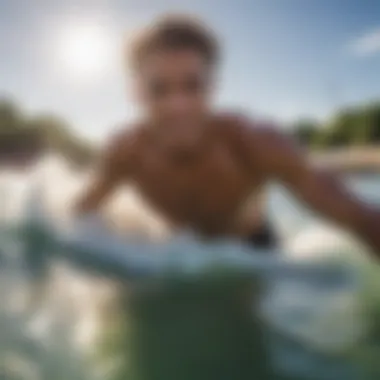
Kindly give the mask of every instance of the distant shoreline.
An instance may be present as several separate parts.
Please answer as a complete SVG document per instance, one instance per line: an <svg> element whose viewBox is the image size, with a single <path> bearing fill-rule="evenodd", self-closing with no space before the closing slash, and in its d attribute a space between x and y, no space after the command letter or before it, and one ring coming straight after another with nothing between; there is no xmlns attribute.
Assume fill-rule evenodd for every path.
<svg viewBox="0 0 380 380"><path fill-rule="evenodd" d="M325 150L312 150L310 153L311 160L317 167L326 168L335 171L345 173L380 173L380 145L376 146L351 147L333 148ZM0 157L0 170L24 170L30 168L39 156L33 157L35 156L25 154L21 155L5 157Z"/></svg>
<svg viewBox="0 0 380 380"><path fill-rule="evenodd" d="M348 147L338 148L321 151L315 151L311 153L311 158L313 162L315 162L317 166L325 167L332 170L345 173L356 172L373 172L380 173L380 145L378 146Z"/></svg>

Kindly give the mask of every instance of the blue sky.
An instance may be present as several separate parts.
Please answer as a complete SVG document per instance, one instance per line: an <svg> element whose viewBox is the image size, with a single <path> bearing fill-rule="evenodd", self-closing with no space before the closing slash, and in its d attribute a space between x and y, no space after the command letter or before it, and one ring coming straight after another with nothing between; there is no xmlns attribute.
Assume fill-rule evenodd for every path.
<svg viewBox="0 0 380 380"><path fill-rule="evenodd" d="M380 98L380 0L187 0L75 0L1 0L0 8L0 94L16 98L29 112L50 111L62 116L83 135L99 141L117 124L134 116L134 108L128 96L128 80L123 74L119 56L121 43L136 29L157 15L167 11L189 11L200 16L217 30L224 42L225 57L218 96L219 103L231 107L245 108L252 114L264 114L284 122L303 116L326 117L339 106ZM79 70L72 61L69 68L64 62L64 50L59 50L62 38L76 32L81 25L100 25L109 43L103 57L99 58L103 63L103 68L87 76L86 65ZM73 54L65 41L69 56Z"/></svg>

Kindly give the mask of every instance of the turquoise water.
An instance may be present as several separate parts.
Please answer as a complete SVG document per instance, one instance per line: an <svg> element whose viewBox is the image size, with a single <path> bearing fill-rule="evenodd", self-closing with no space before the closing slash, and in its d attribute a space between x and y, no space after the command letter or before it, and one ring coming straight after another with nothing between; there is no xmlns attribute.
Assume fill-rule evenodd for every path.
<svg viewBox="0 0 380 380"><path fill-rule="evenodd" d="M303 371L301 378L320 379L342 379L351 378L355 380L370 379L380 379L380 371L377 362L379 342L372 344L372 352L359 344L356 349L360 356L365 352L367 366L362 367L363 371L355 372L356 367L349 361L335 361L330 358L326 361L312 354L308 355L307 350L298 350L287 341L282 345L280 341L274 345L280 352L280 357L284 358L283 364L285 368L291 363L295 363L293 372ZM284 239L291 241L307 230L311 231L318 225L327 225L326 221L295 200L283 187L273 187L269 204L269 213L272 221ZM361 311L367 320L378 320L378 315L372 310L379 310L380 299L374 295L379 292L379 284L378 279L380 272L373 264L369 264L361 268L363 277L361 281L364 289L360 295L356 295L356 302L361 303L367 296L371 311ZM345 183L358 198L367 203L380 206L380 175L362 174L364 175L352 175L345 178ZM310 318L302 318L303 313L302 308L298 308L294 305L289 308L290 312L287 321L284 313L280 319L289 327L294 323L297 329L306 321L307 329L310 329ZM327 333L334 339L340 327L349 320L353 321L354 312L348 310L339 316L339 312L334 315L335 323L329 333L325 332L319 335L328 340ZM310 303L317 306L313 313L318 314L317 310L326 310L329 305L323 301L320 305L314 297L310 295ZM354 322L349 330L353 332L358 328L360 322ZM323 242L310 243L323 246ZM347 252L340 252L342 259ZM358 257L364 252L356 252ZM373 285L363 285L367 281ZM315 255L323 253L316 250ZM296 300L301 301L302 295ZM323 233L319 238L324 239ZM338 296L337 303L341 302Z"/></svg>
<svg viewBox="0 0 380 380"><path fill-rule="evenodd" d="M273 186L270 192L271 194L268 209L269 214L271 219L281 234L287 237L291 237L305 229L312 226L316 223L323 222L323 220L310 211L307 207L299 202L285 189L279 186ZM376 205L380 205L380 174L359 174L346 177L345 182L348 187L352 190L354 194L364 201Z"/></svg>
<svg viewBox="0 0 380 380"><path fill-rule="evenodd" d="M347 337L347 315L352 312L352 293L334 295L328 290L323 292L308 285L307 281L302 283L280 283L280 290L290 287L294 298L287 298L285 293L273 293L274 307L272 311L290 332L293 327L293 334L283 337L273 334L269 331L268 339L274 339L272 346L277 351L273 354L277 359L279 370L291 376L297 375L301 380L364 380L357 377L347 358L334 359L335 355L327 354L327 358L320 354L320 350L315 350L315 344L330 345L333 337L339 336ZM70 315L68 320L62 321L62 305L60 300L54 314L51 310L57 299L61 300L56 292L53 298L43 301L42 309L13 314L14 302L8 295L22 289L29 283L22 268L16 266L0 272L0 278L3 292L2 299L10 302L3 302L0 318L0 334L12 342L23 341L16 335L28 330L30 322L34 322L46 311L56 331L42 339L41 333L37 333L37 341L45 343L38 348L42 350L38 355L42 369L51 373L50 378L57 378L66 371L67 375L61 376L60 378L85 378L79 347L69 340L76 319ZM288 239L303 233L302 231L320 222L315 216L296 202L282 188L274 188L270 199L269 210L271 218L284 237ZM347 183L360 198L368 202L380 204L380 176L367 176L347 177ZM333 325L327 328L319 322L327 315L320 315L320 309L331 310L329 323ZM83 277L80 272L65 280L64 287L70 287L72 279ZM7 247L7 252L16 251L18 242L12 241ZM302 345L296 337L301 334L304 338ZM30 344L28 334L22 344ZM86 306L82 306L81 312L86 313ZM334 304L343 303L337 310ZM305 341L314 343L304 345ZM310 350L304 348L309 346ZM82 297L81 302L85 303ZM71 372L67 372L70 367ZM4 343L5 339L0 340Z"/></svg>

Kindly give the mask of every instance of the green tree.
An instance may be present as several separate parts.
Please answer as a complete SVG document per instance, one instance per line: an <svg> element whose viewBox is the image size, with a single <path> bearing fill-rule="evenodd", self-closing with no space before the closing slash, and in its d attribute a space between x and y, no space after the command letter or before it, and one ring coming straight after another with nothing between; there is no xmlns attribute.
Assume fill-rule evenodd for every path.
<svg viewBox="0 0 380 380"><path fill-rule="evenodd" d="M0 133L4 133L11 132L18 130L24 127L24 117L17 105L9 100L0 100Z"/></svg>
<svg viewBox="0 0 380 380"><path fill-rule="evenodd" d="M313 145L316 139L319 132L320 127L319 123L313 120L309 119L305 119L297 122L294 126L294 132L296 137L300 142L301 143L307 146L309 146Z"/></svg>
<svg viewBox="0 0 380 380"><path fill-rule="evenodd" d="M15 103L7 99L0 100L0 147L2 159L9 157L16 154L18 156L28 151L46 149L58 152L75 164L82 165L89 163L92 159L95 153L95 149L88 142L78 138L68 124L63 119L51 114L44 114L33 116L26 115Z"/></svg>
<svg viewBox="0 0 380 380"><path fill-rule="evenodd" d="M323 125L318 128L311 122L300 121L295 126L294 133L303 143L321 148L332 147L340 147L364 145L368 145L380 143L380 102L376 102L362 106L349 107L341 110Z"/></svg>

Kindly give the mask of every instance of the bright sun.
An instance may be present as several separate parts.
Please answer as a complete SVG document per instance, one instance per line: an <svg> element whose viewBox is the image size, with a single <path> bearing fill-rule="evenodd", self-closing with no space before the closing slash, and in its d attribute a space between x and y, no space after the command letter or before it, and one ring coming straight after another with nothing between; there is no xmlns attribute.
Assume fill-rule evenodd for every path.
<svg viewBox="0 0 380 380"><path fill-rule="evenodd" d="M103 26L94 22L90 23L82 23L75 25L68 25L62 29L58 36L56 43L56 52L55 57L60 71L64 70L66 74L80 78L88 78L95 79L104 75L109 69L113 62L115 55L115 45L110 30Z"/></svg>

